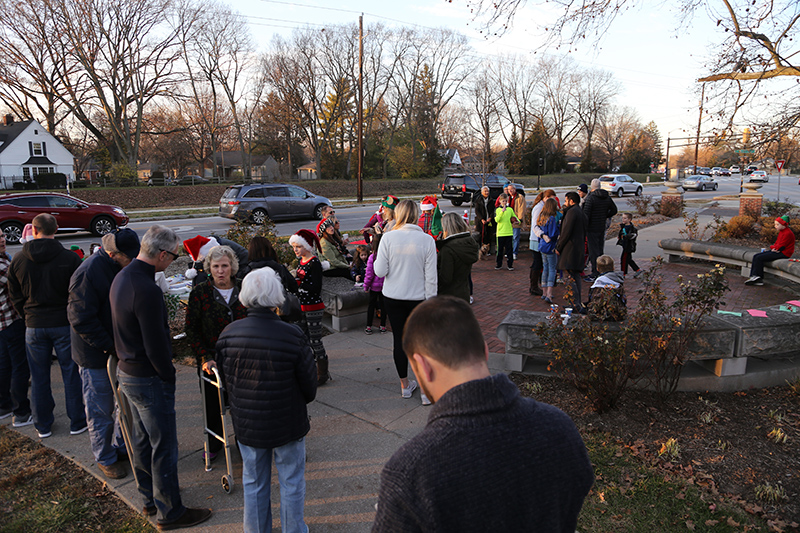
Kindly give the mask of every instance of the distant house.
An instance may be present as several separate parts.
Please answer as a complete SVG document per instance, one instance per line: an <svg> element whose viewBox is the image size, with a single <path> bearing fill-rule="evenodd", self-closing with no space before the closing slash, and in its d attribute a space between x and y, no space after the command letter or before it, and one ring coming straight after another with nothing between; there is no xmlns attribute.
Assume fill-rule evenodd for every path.
<svg viewBox="0 0 800 533"><path fill-rule="evenodd" d="M0 188L11 189L14 182L35 181L35 176L39 174L54 173L64 173L70 181L74 181L74 157L60 142L35 120L15 121L13 115L5 115L4 120L0 128Z"/></svg>
<svg viewBox="0 0 800 533"><path fill-rule="evenodd" d="M443 158L445 165L443 169L443 174L446 175L455 172L459 172L463 170L462 161L457 149L453 148L448 149L442 149L438 150L439 155Z"/></svg>
<svg viewBox="0 0 800 533"><path fill-rule="evenodd" d="M277 161L270 155L259 155L242 153L241 151L222 151L216 153L216 158L215 165L217 169L217 175L224 177L245 176L247 172L247 162L249 157L251 171L251 176L253 180L260 181L278 181L280 178L280 167Z"/></svg>
<svg viewBox="0 0 800 533"><path fill-rule="evenodd" d="M155 163L139 163L137 166L137 176L140 181L147 181L151 178L153 173L159 169L159 165Z"/></svg>
<svg viewBox="0 0 800 533"><path fill-rule="evenodd" d="M298 179L303 180L311 180L318 179L316 167L316 163L313 161L309 163L298 168L297 171Z"/></svg>

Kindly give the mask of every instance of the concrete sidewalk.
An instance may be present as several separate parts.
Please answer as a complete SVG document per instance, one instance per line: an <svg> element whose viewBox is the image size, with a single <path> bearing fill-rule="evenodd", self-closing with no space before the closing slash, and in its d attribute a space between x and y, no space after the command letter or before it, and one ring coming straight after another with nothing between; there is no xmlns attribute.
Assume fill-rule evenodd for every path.
<svg viewBox="0 0 800 533"><path fill-rule="evenodd" d="M307 458L306 522L313 532L366 532L371 530L379 486L379 476L384 464L399 447L424 427L430 408L422 406L418 391L409 400L402 399L392 357L392 333L365 335L362 329L325 336L324 341L329 357L333 381L319 388L316 399L309 407L311 431L306 438ZM215 513L208 522L191 529L198 532L242 532L243 496L241 485L241 459L234 447L234 490L227 495L221 487L221 478L226 472L224 456L217 458L212 472L205 472L202 459L203 445L201 399L196 369L178 365L176 400L179 448L179 476L184 504L193 507L211 507ZM52 386L56 404L53 436L39 440L33 425L16 430L67 457L107 484L134 509L141 509L142 503L131 474L121 480L107 480L97 468L90 450L88 433L71 437L63 399L63 386L58 365L52 365ZM279 529L279 485L273 468L272 491L274 526ZM493 366L502 365L502 357L492 356Z"/></svg>

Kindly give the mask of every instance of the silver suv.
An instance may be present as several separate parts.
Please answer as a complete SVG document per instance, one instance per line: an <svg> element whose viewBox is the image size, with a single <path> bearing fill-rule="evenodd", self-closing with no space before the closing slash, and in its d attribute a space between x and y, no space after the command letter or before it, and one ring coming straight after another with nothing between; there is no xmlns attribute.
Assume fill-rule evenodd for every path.
<svg viewBox="0 0 800 533"><path fill-rule="evenodd" d="M272 220L279 220L295 218L304 218L321 219L321 211L323 207L332 205L329 199L314 194L298 186L289 184L253 184L249 185L237 185L228 187L221 197L219 204L219 216L231 219L247 220L260 225L268 218Z"/></svg>

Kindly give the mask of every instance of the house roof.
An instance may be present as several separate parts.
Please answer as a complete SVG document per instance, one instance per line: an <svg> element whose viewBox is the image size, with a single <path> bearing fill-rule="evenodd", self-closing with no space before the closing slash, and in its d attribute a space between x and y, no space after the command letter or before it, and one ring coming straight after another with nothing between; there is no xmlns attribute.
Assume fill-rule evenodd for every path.
<svg viewBox="0 0 800 533"><path fill-rule="evenodd" d="M216 153L216 165L222 165L224 159L224 165L226 168L235 167L243 167L243 160L246 161L247 153L243 159L241 151L224 151ZM251 165L254 167L260 167L267 161L273 157L270 155L261 155L251 154L250 156Z"/></svg>
<svg viewBox="0 0 800 533"><path fill-rule="evenodd" d="M49 158L42 156L33 156L23 163L23 165L56 165Z"/></svg>
<svg viewBox="0 0 800 533"><path fill-rule="evenodd" d="M0 153L8 146L34 121L32 120L24 120L26 121L15 122L9 125L0 124Z"/></svg>

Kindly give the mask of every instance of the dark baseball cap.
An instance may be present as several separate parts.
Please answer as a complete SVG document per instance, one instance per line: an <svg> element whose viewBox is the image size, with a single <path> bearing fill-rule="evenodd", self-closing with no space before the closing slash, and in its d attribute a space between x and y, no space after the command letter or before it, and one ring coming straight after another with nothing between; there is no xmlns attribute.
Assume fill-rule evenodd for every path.
<svg viewBox="0 0 800 533"><path fill-rule="evenodd" d="M581 184L577 186L577 190L581 191L584 193L588 193L588 188L586 184Z"/></svg>

